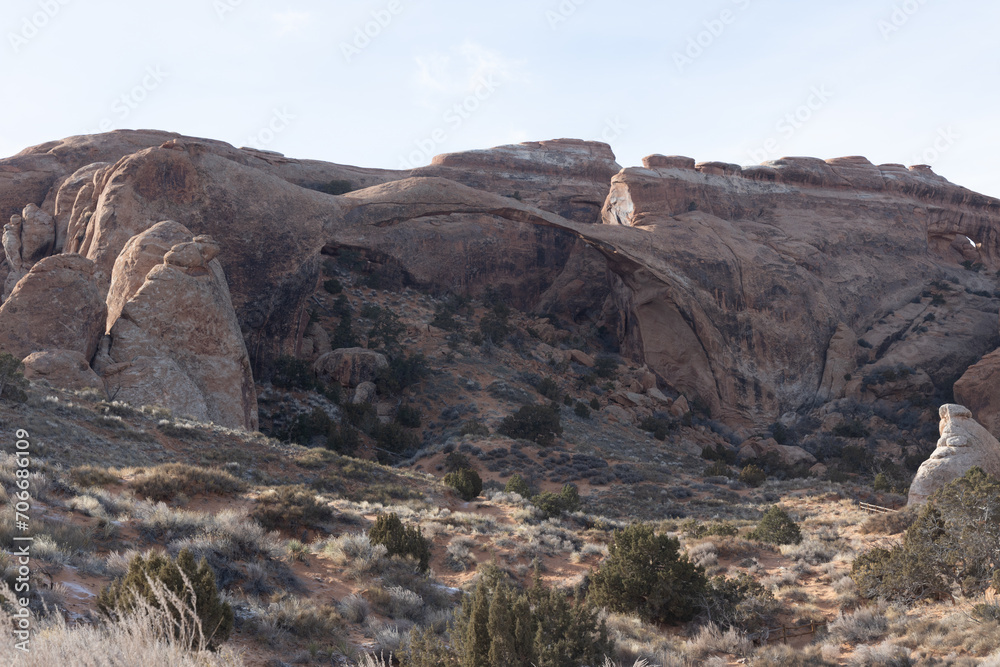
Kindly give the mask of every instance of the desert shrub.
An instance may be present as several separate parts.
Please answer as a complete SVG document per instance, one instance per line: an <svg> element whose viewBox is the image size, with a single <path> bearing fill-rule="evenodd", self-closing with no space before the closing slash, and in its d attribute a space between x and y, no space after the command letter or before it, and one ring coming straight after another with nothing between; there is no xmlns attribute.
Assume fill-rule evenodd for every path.
<svg viewBox="0 0 1000 667"><path fill-rule="evenodd" d="M799 527L781 507L774 505L767 510L755 529L748 534L749 539L765 542L777 545L798 544L802 539Z"/></svg>
<svg viewBox="0 0 1000 667"><path fill-rule="evenodd" d="M24 367L21 361L7 352L0 352L0 398L19 402L23 402L27 400L26 390L29 384L28 380L23 375Z"/></svg>
<svg viewBox="0 0 1000 667"><path fill-rule="evenodd" d="M353 329L353 311L349 301L345 294L340 294L337 298L333 306L333 313L340 319L331 336L331 345L333 349L351 348L359 346L359 340Z"/></svg>
<svg viewBox="0 0 1000 667"><path fill-rule="evenodd" d="M862 554L853 562L851 575L863 596L909 601L925 598L944 599L950 597L953 588L959 588L966 597L981 592L992 583L994 573L1000 565L1000 482L975 466L962 477L951 482L936 492L922 508L916 519L905 532L903 541L890 549L876 548Z"/></svg>
<svg viewBox="0 0 1000 667"><path fill-rule="evenodd" d="M544 492L532 497L531 502L548 518L559 516L564 513L574 512L579 510L582 504L577 487L572 484L565 484L559 493Z"/></svg>
<svg viewBox="0 0 1000 667"><path fill-rule="evenodd" d="M455 665L459 667L491 667L496 664L514 667L564 667L570 665L598 665L614 648L597 610L585 603L574 603L561 592L544 587L538 580L528 591L521 591L512 586L495 567L487 567L471 594L464 599L450 632L452 650L448 651L443 642L426 635L412 642L407 664L426 666L435 665Z"/></svg>
<svg viewBox="0 0 1000 667"><path fill-rule="evenodd" d="M859 419L850 419L836 426L831 430L834 436L846 438L864 438L870 436L870 431Z"/></svg>
<svg viewBox="0 0 1000 667"><path fill-rule="evenodd" d="M413 558L417 563L418 569L422 572L426 572L429 566L430 556L430 540L424 538L419 528L414 526L405 527L396 513L380 514L369 531L368 535L371 545L382 545L386 548L388 555Z"/></svg>
<svg viewBox="0 0 1000 667"><path fill-rule="evenodd" d="M591 414L591 410L588 405L581 401L576 401L574 407L574 411L575 415L581 418L586 419L590 418Z"/></svg>
<svg viewBox="0 0 1000 667"><path fill-rule="evenodd" d="M828 630L831 637L840 642L846 642L854 644L870 642L880 638L888 632L889 622L883 610L875 608L862 608L847 614L841 612L835 620L829 624Z"/></svg>
<svg viewBox="0 0 1000 667"><path fill-rule="evenodd" d="M478 496L482 491L483 486L482 479L476 471L470 468L464 468L447 474L444 479L444 483L453 488L464 501L470 501Z"/></svg>
<svg viewBox="0 0 1000 667"><path fill-rule="evenodd" d="M617 373L619 363L616 358L609 356L600 356L595 361L595 365L593 370L594 374L601 378L608 379L613 379Z"/></svg>
<svg viewBox="0 0 1000 667"><path fill-rule="evenodd" d="M558 385L554 379L550 377L542 379L536 388L537 392L544 397L552 401L559 401L562 397L562 393Z"/></svg>
<svg viewBox="0 0 1000 667"><path fill-rule="evenodd" d="M283 486L265 491L259 497L251 516L267 529L272 530L283 528L312 527L330 520L333 512L328 506L317 501L316 493L303 486Z"/></svg>
<svg viewBox="0 0 1000 667"><path fill-rule="evenodd" d="M543 446L550 446L563 432L558 408L540 405L522 406L515 414L505 418L497 429L498 433L512 438L529 440Z"/></svg>
<svg viewBox="0 0 1000 667"><path fill-rule="evenodd" d="M377 306L366 306L362 314L373 322L368 334L369 347L373 349L379 348L389 351L396 351L401 347L400 338L406 332L406 328L399 319L398 315L390 309Z"/></svg>
<svg viewBox="0 0 1000 667"><path fill-rule="evenodd" d="M595 397L591 399L589 405L592 410L600 410L601 406L600 401Z"/></svg>
<svg viewBox="0 0 1000 667"><path fill-rule="evenodd" d="M139 474L130 483L137 494L155 501L164 501L172 499L182 493L189 496L201 493L227 495L242 491L245 487L245 483L225 471L214 470L176 463L159 466Z"/></svg>
<svg viewBox="0 0 1000 667"><path fill-rule="evenodd" d="M378 460L383 463L391 462L392 459L398 459L400 455L418 449L420 441L417 435L395 422L384 423L376 422L371 431L371 435L375 439L378 450Z"/></svg>
<svg viewBox="0 0 1000 667"><path fill-rule="evenodd" d="M711 461L720 461L729 465L735 464L737 460L737 452L735 449L726 447L718 443L713 447L705 447L702 451L702 458Z"/></svg>
<svg viewBox="0 0 1000 667"><path fill-rule="evenodd" d="M753 464L749 464L742 469L738 478L741 482L752 488L760 487L767 479L766 473L759 467Z"/></svg>
<svg viewBox="0 0 1000 667"><path fill-rule="evenodd" d="M175 561L157 553L151 553L147 558L137 554L130 562L127 574L102 590L97 601L99 610L106 615L119 618L126 616L142 603L171 613L178 625L176 632L180 635L182 623L187 622L184 609L193 608L201 624L201 630L209 645L216 646L227 639L233 627L234 615L230 605L221 599L216 588L215 574L204 559L197 565L191 551L182 550Z"/></svg>
<svg viewBox="0 0 1000 667"><path fill-rule="evenodd" d="M780 605L769 590L747 573L739 573L735 578L714 577L706 590L704 605L705 616L710 621L726 628L733 628L753 632L761 629L772 623Z"/></svg>
<svg viewBox="0 0 1000 667"><path fill-rule="evenodd" d="M289 355L283 355L275 359L271 373L271 382L274 386L285 389L313 390L316 386L316 381L310 366L306 361Z"/></svg>
<svg viewBox="0 0 1000 667"><path fill-rule="evenodd" d="M459 470L472 467L471 461L466 454L460 451L450 451L445 457L443 461L443 465L446 472L455 472Z"/></svg>
<svg viewBox="0 0 1000 667"><path fill-rule="evenodd" d="M647 620L665 623L690 620L697 612L700 598L705 592L707 584L703 569L694 565L687 556L681 554L679 541L664 534L656 534L650 525L636 524L615 533L606 558L592 576L589 594L593 602L615 612L636 613Z"/></svg>
<svg viewBox="0 0 1000 667"><path fill-rule="evenodd" d="M785 425L779 422L775 422L770 428L771 436L779 445L783 445L787 444L790 437L789 431Z"/></svg>
<svg viewBox="0 0 1000 667"><path fill-rule="evenodd" d="M339 280L334 278L324 281L324 289L327 293L332 294L341 294L343 291L343 286Z"/></svg>
<svg viewBox="0 0 1000 667"><path fill-rule="evenodd" d="M390 356L388 367L379 370L375 382L378 388L379 393L385 395L398 395L408 388L418 383L428 374L429 370L426 359L423 354L418 353L411 355L398 355Z"/></svg>
<svg viewBox="0 0 1000 667"><path fill-rule="evenodd" d="M696 519L688 519L683 522L680 527L684 534L693 538L698 539L711 536L730 537L736 536L739 531L737 527L731 523L727 522L711 522L707 523L699 521Z"/></svg>
<svg viewBox="0 0 1000 667"><path fill-rule="evenodd" d="M704 477L732 477L733 473L732 469L722 461L714 461L704 469L703 474Z"/></svg>
<svg viewBox="0 0 1000 667"><path fill-rule="evenodd" d="M646 417L641 421L640 426L641 429L650 433L655 438L663 442L670 431L676 429L676 424L668 420L654 417Z"/></svg>
<svg viewBox="0 0 1000 667"><path fill-rule="evenodd" d="M402 426L408 428L417 428L421 426L422 420L421 411L417 407L409 405L401 405L397 410L395 417L395 421Z"/></svg>
<svg viewBox="0 0 1000 667"><path fill-rule="evenodd" d="M360 444L360 437L359 432L349 424L343 423L339 425L332 424L328 433L326 447L331 450L341 454L349 455L354 453Z"/></svg>
<svg viewBox="0 0 1000 667"><path fill-rule="evenodd" d="M69 472L69 478L72 483L84 488L95 487L102 487L121 482L121 477L111 472L107 468L91 465L85 465L72 468Z"/></svg>
<svg viewBox="0 0 1000 667"><path fill-rule="evenodd" d="M460 434L464 436L469 435L484 437L490 434L489 428L477 419L471 419L463 424L460 430Z"/></svg>
<svg viewBox="0 0 1000 667"><path fill-rule="evenodd" d="M504 488L504 493L516 493L523 498L530 498L531 494L530 488L526 480L519 473L514 473L508 480Z"/></svg>
<svg viewBox="0 0 1000 667"><path fill-rule="evenodd" d="M496 345L502 347L503 343L513 330L509 323L511 310L502 297L496 297L488 294L484 296L484 301L491 310L481 318L479 329L482 337Z"/></svg>

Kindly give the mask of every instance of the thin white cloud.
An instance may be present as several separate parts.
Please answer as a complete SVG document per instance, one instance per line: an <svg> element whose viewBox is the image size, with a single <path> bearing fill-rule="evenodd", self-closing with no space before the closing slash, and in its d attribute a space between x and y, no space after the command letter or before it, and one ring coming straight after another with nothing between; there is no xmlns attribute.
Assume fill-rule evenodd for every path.
<svg viewBox="0 0 1000 667"><path fill-rule="evenodd" d="M273 20L278 24L278 36L283 37L297 32L302 28L307 25L312 17L310 13L305 12L287 11L289 12L276 13L272 15Z"/></svg>
<svg viewBox="0 0 1000 667"><path fill-rule="evenodd" d="M441 97L454 97L466 95L476 90L486 77L506 83L527 80L523 62L509 58L476 42L466 41L446 52L436 52L415 56L417 69L413 79L415 87L424 104L430 104Z"/></svg>

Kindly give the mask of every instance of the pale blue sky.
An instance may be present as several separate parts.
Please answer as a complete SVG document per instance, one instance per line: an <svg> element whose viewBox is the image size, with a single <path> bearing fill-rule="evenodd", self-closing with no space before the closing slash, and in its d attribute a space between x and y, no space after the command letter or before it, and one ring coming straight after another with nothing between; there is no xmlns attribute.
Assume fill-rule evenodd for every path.
<svg viewBox="0 0 1000 667"><path fill-rule="evenodd" d="M875 162L929 163L950 180L987 194L1000 195L998 94L1000 4L976 0L712 0L708 1L508 0L502 3L441 0L290 1L240 0L174 0L155 4L133 0L6 0L1 11L0 61L5 98L0 117L0 154L10 155L29 145L104 128L157 128L275 150L291 156L375 167L427 164L432 154L561 137L609 140L623 166L637 165L643 156L655 152L749 164L786 155L829 157L863 154ZM366 46L355 34L367 26L373 35Z"/></svg>

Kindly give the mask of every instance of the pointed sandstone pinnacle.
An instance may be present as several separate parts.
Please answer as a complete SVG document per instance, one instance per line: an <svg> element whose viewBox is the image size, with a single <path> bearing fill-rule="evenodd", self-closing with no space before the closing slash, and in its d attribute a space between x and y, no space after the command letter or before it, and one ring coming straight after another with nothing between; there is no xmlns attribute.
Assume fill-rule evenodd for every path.
<svg viewBox="0 0 1000 667"><path fill-rule="evenodd" d="M109 385L117 389L120 399L135 405L152 404L169 408L176 414L239 429L256 430L258 424L256 395L247 350L233 307L225 275L217 259L219 245L208 236L195 236L176 222L164 221L131 239L116 262L108 298L111 312L117 316L108 319L110 342L107 354L100 355L99 364Z"/></svg>
<svg viewBox="0 0 1000 667"><path fill-rule="evenodd" d="M961 405L947 404L940 407L940 438L934 452L920 467L910 487L908 505L912 506L926 501L932 494L952 481L964 475L971 467L978 466L992 476L1000 476L1000 443L984 427L974 420L970 411Z"/></svg>

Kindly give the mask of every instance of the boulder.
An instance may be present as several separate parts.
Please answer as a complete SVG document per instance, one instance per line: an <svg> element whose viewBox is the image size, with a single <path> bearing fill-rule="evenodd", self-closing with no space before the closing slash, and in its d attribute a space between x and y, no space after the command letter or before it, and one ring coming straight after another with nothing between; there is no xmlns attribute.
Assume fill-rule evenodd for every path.
<svg viewBox="0 0 1000 667"><path fill-rule="evenodd" d="M656 388L650 388L646 390L646 395L655 401L668 407L672 405L673 401Z"/></svg>
<svg viewBox="0 0 1000 667"><path fill-rule="evenodd" d="M0 308L0 349L22 359L34 352L55 349L79 352L86 360L93 358L100 338L104 331L106 306L94 280L94 264L80 255L64 255L48 256L32 266Z"/></svg>
<svg viewBox="0 0 1000 667"><path fill-rule="evenodd" d="M572 361L588 368L593 368L596 364L596 363L593 357L579 350L570 350L570 357Z"/></svg>
<svg viewBox="0 0 1000 667"><path fill-rule="evenodd" d="M690 407L686 397L682 395L672 402L669 411L671 415L677 418L681 418L689 412L690 412Z"/></svg>
<svg viewBox="0 0 1000 667"><path fill-rule="evenodd" d="M954 404L945 404L940 409L940 437L935 450L927 460L922 463L910 487L908 505L922 504L935 492L950 482L964 475L971 467L978 466L992 476L1000 476L1000 442L972 417L972 413L966 407Z"/></svg>
<svg viewBox="0 0 1000 667"><path fill-rule="evenodd" d="M615 421L625 424L631 424L634 420L630 412L624 408L618 405L609 404L602 409L604 413Z"/></svg>
<svg viewBox="0 0 1000 667"><path fill-rule="evenodd" d="M352 400L353 404L371 403L375 400L377 393L377 386L372 382L361 382L356 388Z"/></svg>
<svg viewBox="0 0 1000 667"><path fill-rule="evenodd" d="M193 234L185 226L173 221L162 221L130 239L126 244L116 260L112 271L111 282L107 298L108 311L107 326L109 330L119 316L126 303L131 299L144 283L147 275L156 266L163 263L164 257L175 245L192 240Z"/></svg>
<svg viewBox="0 0 1000 667"><path fill-rule="evenodd" d="M30 265L49 255L53 250L55 242L55 222L53 217L34 204L28 204L22 212L21 235L21 254L22 260Z"/></svg>
<svg viewBox="0 0 1000 667"><path fill-rule="evenodd" d="M314 365L314 370L319 379L328 384L336 382L345 387L354 388L366 382L371 382L375 380L379 371L390 366L386 356L375 351L363 348L341 348L322 355L317 359Z"/></svg>
<svg viewBox="0 0 1000 667"><path fill-rule="evenodd" d="M802 464L812 466L817 463L816 458L800 447L794 446L780 445L772 438L765 439L758 437L751 437L741 445L737 455L739 460L744 461L751 460L763 457L772 452L776 453L782 464L790 467Z"/></svg>
<svg viewBox="0 0 1000 667"><path fill-rule="evenodd" d="M52 386L68 390L103 389L104 387L100 377L91 368L87 360L80 352L71 350L46 350L28 355L23 361L25 378L33 381L45 380Z"/></svg>
<svg viewBox="0 0 1000 667"><path fill-rule="evenodd" d="M1000 437L1000 349L985 356L977 363L970 367L954 385L954 400L970 410L974 418L995 437Z"/></svg>
<svg viewBox="0 0 1000 667"><path fill-rule="evenodd" d="M119 316L111 326L110 365L105 370L109 385L119 392L119 399L135 404L151 403L169 408L179 414L233 428L257 430L257 402L249 358L221 267L215 259L220 248L209 236L197 236L166 249L162 261L150 270L141 285L123 305ZM121 286L115 294L127 295L137 280L129 272L143 270L156 245L140 239L131 244L132 249L144 249L132 255L140 261L118 265L125 268L116 277Z"/></svg>

